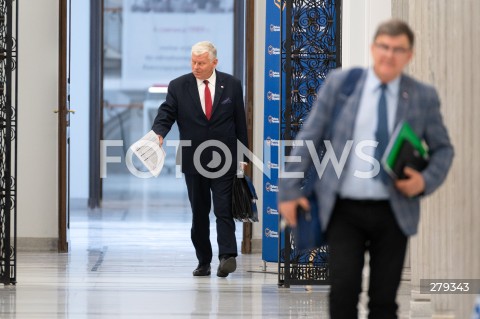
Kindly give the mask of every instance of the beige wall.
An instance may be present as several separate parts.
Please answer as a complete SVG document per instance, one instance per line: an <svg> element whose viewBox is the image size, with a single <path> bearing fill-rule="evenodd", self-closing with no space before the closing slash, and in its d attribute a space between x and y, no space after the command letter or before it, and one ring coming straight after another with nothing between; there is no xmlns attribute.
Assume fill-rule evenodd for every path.
<svg viewBox="0 0 480 319"><path fill-rule="evenodd" d="M412 307L418 313L412 313L413 318L423 318L422 312L430 310L434 318L469 318L473 308L473 295L432 295L431 303L421 303L425 296L416 294L420 279L433 279L480 278L480 165L477 161L480 157L480 109L477 104L480 99L480 65L478 61L480 54L480 28L477 21L480 16L480 0L392 0L392 15L410 22L417 36L416 55L408 70L410 74L437 87L442 103L442 112L451 135L456 154L451 172L444 186L435 194L424 201L419 235L412 240L412 283L414 287Z"/></svg>
<svg viewBox="0 0 480 319"><path fill-rule="evenodd" d="M19 1L19 39L18 76L19 80L18 101L18 200L17 205L18 249L56 249L56 240L58 236L58 217L57 200L58 196L57 159L57 115L52 112L58 105L58 17L59 5L57 0L44 0L40 1Z"/></svg>

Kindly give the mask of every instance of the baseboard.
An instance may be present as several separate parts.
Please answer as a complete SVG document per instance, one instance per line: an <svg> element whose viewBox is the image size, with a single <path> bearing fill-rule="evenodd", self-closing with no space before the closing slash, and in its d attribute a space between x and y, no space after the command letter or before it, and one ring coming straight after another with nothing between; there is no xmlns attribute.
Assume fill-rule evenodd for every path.
<svg viewBox="0 0 480 319"><path fill-rule="evenodd" d="M21 237L17 237L17 252L39 252L54 251L58 251L58 238L51 238Z"/></svg>
<svg viewBox="0 0 480 319"><path fill-rule="evenodd" d="M262 239L252 239L251 242L252 253L261 253L262 251Z"/></svg>

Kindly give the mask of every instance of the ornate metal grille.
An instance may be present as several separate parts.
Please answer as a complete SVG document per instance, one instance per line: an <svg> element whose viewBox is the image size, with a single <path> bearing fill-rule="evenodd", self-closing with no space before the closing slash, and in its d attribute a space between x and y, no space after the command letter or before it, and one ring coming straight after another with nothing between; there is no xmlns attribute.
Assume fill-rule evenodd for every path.
<svg viewBox="0 0 480 319"><path fill-rule="evenodd" d="M0 267L0 281L5 284L16 284L16 278L16 179L17 137L17 78L16 74L17 68L17 33L18 27L17 23L18 1L10 0L0 0L0 150Z"/></svg>
<svg viewBox="0 0 480 319"><path fill-rule="evenodd" d="M282 140L293 140L301 128L316 98L317 93L329 71L341 65L341 56L340 35L341 27L340 16L341 0L283 0L282 23L282 50L281 55L282 75L282 85L281 136ZM296 250L294 240L288 229L280 234L280 238L285 242L285 248L280 249L279 268L279 283L287 287L291 284L323 284L328 282L328 247L305 251Z"/></svg>

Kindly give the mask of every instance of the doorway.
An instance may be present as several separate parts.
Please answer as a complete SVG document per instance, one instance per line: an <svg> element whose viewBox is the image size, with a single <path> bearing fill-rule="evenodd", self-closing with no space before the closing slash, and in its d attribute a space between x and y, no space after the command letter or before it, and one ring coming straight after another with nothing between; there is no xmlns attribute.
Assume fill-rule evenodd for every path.
<svg viewBox="0 0 480 319"><path fill-rule="evenodd" d="M202 14L214 17L206 20L225 19L223 25L231 25L231 32L233 36L237 7L233 0L211 1L156 1L106 0L100 5L95 1L70 0L72 9L76 13L72 18L72 83L71 88L72 102L77 111L71 122L72 147L71 152L71 207L73 228L78 214L96 214L98 218L109 209L118 210L125 220L162 220L162 209L177 209L189 213L189 205L184 182L175 163L174 148L167 149L167 162L159 178L142 179L135 176L125 165L125 154L129 146L149 130L157 109L165 95L165 89L171 79L189 71L189 57L181 59L181 54L188 53L193 40L187 38L180 44L170 45L175 34L170 34L167 42L157 41L164 52L173 51L169 57L178 57L176 75L172 69L165 74L158 70L166 65L172 68L171 61L151 62L160 60L153 49L145 43L152 39L144 30L175 32L174 28L167 29L156 23L161 15L172 15L168 19L178 20L180 15L186 15L192 31L200 29L192 18ZM98 10L102 12L103 36L98 35L102 40L102 65L92 64L92 40L89 31L84 29L93 14L99 19ZM218 49L225 57L219 67L230 74L238 71L233 62L242 60L233 57L233 37L232 42L218 41L224 47ZM94 91L102 84L103 89L96 99L102 98L97 104L91 102L92 75L102 74L102 83L95 85ZM106 178L96 178L95 174L101 175L102 164L95 160L103 155L118 159L119 163L110 162L105 165ZM96 114L100 129L92 134L92 116ZM117 141L102 150L96 140ZM132 206L145 208L140 212L122 208ZM175 140L178 133L174 128L167 138ZM133 24L137 29L123 32L124 26ZM143 57L143 65L136 62L138 55ZM135 169L142 171L142 167L134 161ZM242 225L236 226L241 235ZM92 143L92 135L99 137ZM188 214L184 220L189 223L190 219ZM222 37L225 33L225 28L221 27ZM147 47L141 52L140 47Z"/></svg>

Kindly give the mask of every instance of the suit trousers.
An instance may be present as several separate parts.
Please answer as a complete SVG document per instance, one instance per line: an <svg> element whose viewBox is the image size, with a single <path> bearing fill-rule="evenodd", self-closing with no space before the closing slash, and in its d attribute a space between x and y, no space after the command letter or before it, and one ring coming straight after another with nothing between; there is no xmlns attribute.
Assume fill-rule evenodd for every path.
<svg viewBox="0 0 480 319"><path fill-rule="evenodd" d="M212 198L213 202L214 213L216 217L216 224L219 259L223 256L237 256L237 247L235 233L235 224L232 215L232 186L234 174L226 174L218 178L211 178L205 177L200 174L185 174L185 178L192 211L192 216L191 239L195 249L197 258L200 265L210 264L212 260L212 248L210 240L210 221L209 216L211 208Z"/></svg>
<svg viewBox="0 0 480 319"><path fill-rule="evenodd" d="M327 228L326 234L330 252L329 264L330 268L331 289L329 298L330 302L330 315L332 319L352 319L358 317L357 306L362 287L362 274L365 252L369 251L370 259L369 263L370 275L368 294L369 300L368 304L369 312L368 318L384 319L397 318L396 294L400 283L408 237L402 233L396 221L388 201L358 200L337 199L331 220Z"/></svg>

